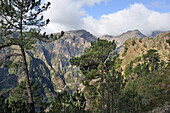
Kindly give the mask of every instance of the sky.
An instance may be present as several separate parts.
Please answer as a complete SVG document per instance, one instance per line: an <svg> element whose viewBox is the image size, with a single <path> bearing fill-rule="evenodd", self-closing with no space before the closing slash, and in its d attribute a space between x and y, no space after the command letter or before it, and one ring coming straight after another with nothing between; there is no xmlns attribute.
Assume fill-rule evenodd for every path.
<svg viewBox="0 0 170 113"><path fill-rule="evenodd" d="M46 3L47 1L51 2L50 10L49 8L44 14L45 18L50 18L50 23L41 31L44 31L48 33L56 33L62 31L76 30L80 29L84 29L97 36L101 36L106 34L116 36L128 31L137 29L141 31L144 35L150 35L152 31L160 30L162 31L166 31L170 30L170 0L44 0L42 1Z"/></svg>

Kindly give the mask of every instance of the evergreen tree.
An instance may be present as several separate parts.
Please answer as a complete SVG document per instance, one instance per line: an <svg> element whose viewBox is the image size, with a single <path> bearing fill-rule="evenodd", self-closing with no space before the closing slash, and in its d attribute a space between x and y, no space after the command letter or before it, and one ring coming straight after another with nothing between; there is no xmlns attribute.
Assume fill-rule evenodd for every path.
<svg viewBox="0 0 170 113"><path fill-rule="evenodd" d="M109 73L109 69L111 69L114 63L114 61L111 57L115 56L118 53L114 52L116 45L114 41L110 42L106 40L104 40L98 39L97 42L91 42L91 47L85 50L83 54L79 57L73 57L70 61L72 65L75 65L80 68L81 71L84 76L85 74L86 79L84 82L84 83L88 89L94 89L88 93L93 93L96 95L94 96L96 99L97 97L100 102L101 103L94 103L95 105L100 104L101 111L103 112L104 108L104 76L108 71ZM97 88L97 86L94 82L95 85L94 86L92 82L93 78L96 82L100 81L100 85L99 85L101 90L95 89ZM95 86L96 88L94 88ZM90 88L91 87L93 88Z"/></svg>
<svg viewBox="0 0 170 113"><path fill-rule="evenodd" d="M139 42L142 43L142 38L141 39L140 37Z"/></svg>
<svg viewBox="0 0 170 113"><path fill-rule="evenodd" d="M137 65L133 70L133 72L137 74L137 75L141 75L142 71L141 70L141 64L139 62Z"/></svg>
<svg viewBox="0 0 170 113"><path fill-rule="evenodd" d="M45 35L40 35L40 28L48 24L49 23L49 19L43 21L43 17L42 12L46 11L48 8L50 4L50 2L46 3L48 4L41 5L41 0L1 0L0 3L0 14L1 18L0 23L0 49L7 48L5 47L10 47L13 45L19 46L20 50L20 52L19 53L11 54L5 58L4 57L5 60L13 56L20 56L25 75L26 84L28 96L28 101L31 108L31 113L35 112L34 108L33 95L32 97L31 87L29 82L29 78L27 65L25 51L31 49L33 46L38 40L47 42L52 41L58 39L55 37L51 36L50 40L49 37L44 34ZM57 37L59 38L63 35L63 31L61 35L61 36ZM14 35L18 35L15 38Z"/></svg>
<svg viewBox="0 0 170 113"><path fill-rule="evenodd" d="M106 92L105 97L105 104L106 108L105 112L108 113L117 113L121 112L120 105L120 101L122 89L124 88L126 82L124 81L123 80L123 76L121 74L121 69L120 65L121 63L121 59L117 58L119 57L117 55L114 59L115 63L114 61L114 66L109 71L106 75L105 78L106 82L105 83L106 85L105 90L106 88L105 94Z"/></svg>
<svg viewBox="0 0 170 113"><path fill-rule="evenodd" d="M133 47L136 43L134 38L132 41L132 42Z"/></svg>
<svg viewBox="0 0 170 113"><path fill-rule="evenodd" d="M154 71L158 69L159 67L160 60L160 56L157 52L157 50L151 49L150 50L149 49L145 55L143 55L145 62L148 62L148 64L151 68L151 71Z"/></svg>
<svg viewBox="0 0 170 113"><path fill-rule="evenodd" d="M125 69L125 77L129 77L129 76L132 72L133 66L133 62L131 60L130 64L127 65Z"/></svg>
<svg viewBox="0 0 170 113"><path fill-rule="evenodd" d="M111 56L112 56L116 54L117 53L112 53L116 47L115 41L109 42L106 40L104 40L98 39L97 42L91 42L91 47L85 50L83 54L79 57L73 57L70 59L70 63L75 66L80 67L81 72L85 75L87 80L90 80L96 78L103 78L103 76L102 74L107 71L108 71L110 63L109 65L107 61Z"/></svg>
<svg viewBox="0 0 170 113"><path fill-rule="evenodd" d="M167 40L166 41L170 46L170 39L169 39Z"/></svg>

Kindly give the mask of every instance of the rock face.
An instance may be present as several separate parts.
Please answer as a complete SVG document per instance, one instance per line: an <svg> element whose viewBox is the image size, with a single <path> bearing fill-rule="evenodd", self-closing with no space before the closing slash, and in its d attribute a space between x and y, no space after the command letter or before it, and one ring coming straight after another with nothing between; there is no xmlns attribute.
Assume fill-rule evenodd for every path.
<svg viewBox="0 0 170 113"><path fill-rule="evenodd" d="M83 78L83 76L79 74L78 69L79 68L73 67L70 65L69 60L72 56L80 56L86 48L90 47L91 43L91 41L95 41L98 39L97 38L88 32L84 30L73 30L75 31L71 31L65 32L64 37L61 38L61 39L51 43L40 43L36 44L34 49L26 52L29 74L32 80L41 85L42 92L46 97L50 97L53 93L66 89L69 91L72 91L76 89L80 83L80 82ZM20 71L14 71L17 69L12 69L8 70L3 67L0 70L0 83L2 84L3 88L9 88L13 86L16 86L17 82L21 81L25 78L24 77L22 73L21 75L16 77L15 75L18 75ZM5 75L13 75L17 78L11 80L10 79L11 83L10 85L8 81L3 81L8 77ZM8 51L9 50L5 51L1 51L0 50L1 54L0 58L4 56ZM22 69L18 69L16 70L20 70ZM2 89L0 86L0 90Z"/></svg>

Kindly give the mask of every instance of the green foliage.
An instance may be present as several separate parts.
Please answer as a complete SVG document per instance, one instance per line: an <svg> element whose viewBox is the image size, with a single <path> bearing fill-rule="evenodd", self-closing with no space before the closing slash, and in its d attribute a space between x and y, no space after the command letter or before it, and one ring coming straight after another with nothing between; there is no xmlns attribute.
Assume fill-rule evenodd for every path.
<svg viewBox="0 0 170 113"><path fill-rule="evenodd" d="M142 71L141 68L141 64L139 62L137 65L133 70L133 72L137 74L137 75L141 75Z"/></svg>
<svg viewBox="0 0 170 113"><path fill-rule="evenodd" d="M125 77L130 77L128 76L132 73L133 63L134 62L129 62L131 63L127 65L125 69Z"/></svg>
<svg viewBox="0 0 170 113"><path fill-rule="evenodd" d="M154 71L158 69L159 68L160 56L157 52L157 50L152 49L148 50L148 51L144 56L143 54L144 61L148 63L148 65L152 66L151 67L151 71Z"/></svg>
<svg viewBox="0 0 170 113"><path fill-rule="evenodd" d="M127 45L124 46L124 51L122 55L124 57L128 49Z"/></svg>
<svg viewBox="0 0 170 113"><path fill-rule="evenodd" d="M117 70L113 68L112 71L111 69L109 74L108 72L106 76L105 91L105 100L104 105L105 103L105 110L103 110L107 113L112 113L121 112L120 105L120 103L121 93L125 85L125 80L124 82L123 77L120 72L116 71ZM100 109L99 107L98 109Z"/></svg>
<svg viewBox="0 0 170 113"><path fill-rule="evenodd" d="M56 100L52 102L51 106L50 113L76 113L74 112L81 113L85 113L86 100L85 99L84 94L80 92L77 89L77 93L76 91L73 95L71 95L66 91L64 91L60 93L58 93L55 99Z"/></svg>
<svg viewBox="0 0 170 113"><path fill-rule="evenodd" d="M132 61L135 63L141 61L141 57L137 57Z"/></svg>
<svg viewBox="0 0 170 113"><path fill-rule="evenodd" d="M144 42L143 47L147 48L146 42L145 44Z"/></svg>
<svg viewBox="0 0 170 113"><path fill-rule="evenodd" d="M134 38L132 41L132 42L133 47L136 43Z"/></svg>
<svg viewBox="0 0 170 113"><path fill-rule="evenodd" d="M141 75L145 75L151 72L153 72L157 70L162 69L163 66L164 68L165 63L161 62L163 63L160 63L160 56L157 52L157 50L151 49L147 51L147 53L142 56L142 59L141 57L137 57L126 66L125 71L125 77L132 77L129 75L132 75L132 73L135 74L139 75L137 76ZM132 66L136 63L139 63L134 67ZM140 60L143 59L143 61Z"/></svg>
<svg viewBox="0 0 170 113"><path fill-rule="evenodd" d="M150 73L149 66L148 64L144 62L142 65L141 63L142 75L148 75L146 74Z"/></svg>
<svg viewBox="0 0 170 113"><path fill-rule="evenodd" d="M83 54L79 57L72 57L72 59L70 59L70 62L71 64L76 66L80 68L81 72L88 78L86 79L92 79L96 77L97 77L98 74L99 76L99 71L101 70L106 71L108 67L106 63L107 63L107 59L108 61L110 56L111 56L111 52L116 48L116 45L114 41L110 42L109 42L106 40L104 40L98 39L97 42L91 42L91 47L85 50ZM95 72L94 75L91 73ZM115 54L114 52L113 54ZM101 67L102 65L102 69Z"/></svg>
<svg viewBox="0 0 170 113"><path fill-rule="evenodd" d="M120 108L118 109L121 109L120 113L131 113L140 112L141 108L141 98L139 94L138 96L138 92L136 90L136 85L132 83L128 83L125 88L122 92L122 94L120 100Z"/></svg>
<svg viewBox="0 0 170 113"><path fill-rule="evenodd" d="M20 106L21 108L23 103L23 106L25 102L25 104L28 103L28 99L26 87L26 83L27 82L23 81L19 83L16 88L11 91L8 98L9 104L10 107L14 107L14 102L15 104L20 103L22 103L21 106ZM32 92L33 90L33 95L35 103L34 102L35 106L35 109L41 109L39 108L43 109L41 108L45 109L47 107L46 103L47 104L43 99L43 96L40 91L41 90L38 84L31 82Z"/></svg>
<svg viewBox="0 0 170 113"><path fill-rule="evenodd" d="M28 103L28 98L27 94L25 81L22 81L22 82L18 84L16 88L12 89L11 90L8 98L6 100L5 98L2 94L1 96L0 105L0 113L5 113L3 112L12 113L29 113L31 111L30 106ZM35 110L36 109L39 111L44 111L44 110L48 105L48 103L43 100L43 96L41 95L40 94L40 87L35 83L31 82L31 87L32 85L34 99L35 103L34 102L35 106Z"/></svg>
<svg viewBox="0 0 170 113"><path fill-rule="evenodd" d="M165 68L165 62L163 61L160 62L160 56L157 51L158 50L151 49L149 50L148 50L146 54L145 53L142 57L138 57L136 58L126 66L125 75L127 78L127 75L129 75L128 77L133 77L133 75L138 75L134 78L136 79L129 79L127 84L123 90L122 91L120 101L120 108L118 109L121 109L120 113L137 112L146 112L153 109L154 108L162 105L167 101L170 99L170 97L168 95L168 91L169 91L166 86L167 83L168 85L167 78L169 74L169 66Z"/></svg>
<svg viewBox="0 0 170 113"><path fill-rule="evenodd" d="M141 76L136 79L137 80L129 81L128 83L124 89L122 93L121 100L120 98L121 103L120 104L120 108L122 113L127 112L146 112L153 109L153 108L162 106L166 101L170 102L170 97L168 94L169 89L168 89L166 85L168 84L169 68L170 68L168 65L168 67L160 71L156 71L153 73L148 74L143 77Z"/></svg>
<svg viewBox="0 0 170 113"><path fill-rule="evenodd" d="M166 40L166 41L169 45L170 47L170 39Z"/></svg>
<svg viewBox="0 0 170 113"><path fill-rule="evenodd" d="M142 43L142 38L141 39L140 37L139 42Z"/></svg>
<svg viewBox="0 0 170 113"><path fill-rule="evenodd" d="M104 93L104 80L106 75L109 71L111 69L114 67L115 60L118 56L116 52L113 52L116 47L116 45L114 41L110 42L106 40L104 40L98 39L97 42L91 42L91 47L85 50L83 54L79 57L73 57L70 61L71 64L79 67L82 73L86 77L84 81L83 82L86 87L87 90L86 91L90 94L86 95L89 98L93 98L93 100L90 100L90 109L95 110L93 111L97 112L103 111L104 109L105 104L104 101L105 94ZM94 109L99 108L100 108L99 111L97 111ZM118 66L117 64L116 66Z"/></svg>
<svg viewBox="0 0 170 113"><path fill-rule="evenodd" d="M9 105L9 103L8 99L4 99L6 98L2 95L1 94L0 101L0 113L22 113L20 112L25 113L30 113L30 109L28 103L27 103L20 101L15 102L15 101L11 103L13 104Z"/></svg>

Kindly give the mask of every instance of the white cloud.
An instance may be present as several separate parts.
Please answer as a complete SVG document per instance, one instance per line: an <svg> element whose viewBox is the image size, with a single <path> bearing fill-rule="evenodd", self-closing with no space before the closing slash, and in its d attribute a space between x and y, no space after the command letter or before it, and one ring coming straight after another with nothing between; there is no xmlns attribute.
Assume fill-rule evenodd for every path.
<svg viewBox="0 0 170 113"><path fill-rule="evenodd" d="M51 2L50 10L49 8L45 14L45 17L50 19L50 24L42 31L47 31L49 33L62 31L61 30L77 29L82 28L83 21L82 20L82 16L87 16L86 12L82 7L85 5L89 6L93 6L95 3L99 3L103 1L110 1L108 0L44 0L44 2L48 2L47 1Z"/></svg>
<svg viewBox="0 0 170 113"><path fill-rule="evenodd" d="M92 17L87 17L83 19L84 23L84 27L88 30L97 35L109 34L114 35L118 35L129 30L138 29L143 33L146 35L149 35L152 31L157 30L170 30L170 13L165 13L161 14L155 11L147 9L144 5L136 3L132 5L131 4L129 8L122 10L118 12L107 15L102 15L100 19L98 20L96 20Z"/></svg>
<svg viewBox="0 0 170 113"><path fill-rule="evenodd" d="M129 30L138 29L143 33L148 36L152 31L157 30L170 30L170 12L168 13L161 13L151 10L147 9L143 4L136 3L132 5L131 4L128 8L118 11L118 12L106 15L102 15L98 20L93 18L90 14L85 17L81 17L87 13L81 7L85 5L92 6L96 3L100 3L102 1L109 1L107 0L51 0L52 5L50 10L45 14L50 18L51 22L47 27L46 29L49 33L52 32L58 32L62 30L65 30L78 29L82 28L87 30L95 35L104 35L102 34L118 35Z"/></svg>
<svg viewBox="0 0 170 113"><path fill-rule="evenodd" d="M79 10L80 6L79 8L75 3L76 2L72 2L72 0L51 0L49 1L53 4L49 7L51 7L45 14L46 17L50 19L51 23L51 24L64 25L66 27L71 27L69 26L75 27L79 26L82 22L81 21L81 16L82 12L80 11Z"/></svg>

